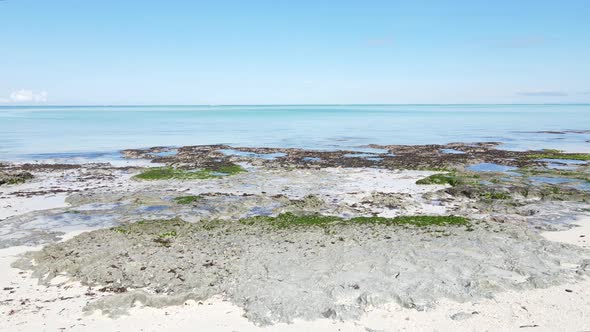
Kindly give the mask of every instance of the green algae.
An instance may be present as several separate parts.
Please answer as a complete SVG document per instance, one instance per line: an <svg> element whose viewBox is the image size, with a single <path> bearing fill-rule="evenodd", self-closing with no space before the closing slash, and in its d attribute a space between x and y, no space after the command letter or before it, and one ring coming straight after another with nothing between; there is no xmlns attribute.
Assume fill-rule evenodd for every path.
<svg viewBox="0 0 590 332"><path fill-rule="evenodd" d="M476 184L478 183L474 180L480 177L477 175L461 174L451 173L447 173L443 174L434 174L425 178L416 181L416 184L421 185L449 185L453 187L460 185L467 184Z"/></svg>
<svg viewBox="0 0 590 332"><path fill-rule="evenodd" d="M13 185L25 183L26 181L25 179L21 178L9 178L11 179L7 179L4 183L9 185Z"/></svg>
<svg viewBox="0 0 590 332"><path fill-rule="evenodd" d="M506 200L511 198L511 196L509 193L503 192L484 192L486 193L481 193L480 196L481 198L491 200Z"/></svg>
<svg viewBox="0 0 590 332"><path fill-rule="evenodd" d="M238 225L253 226L269 226L280 229L295 227L305 227L337 225L375 225L398 226L414 226L418 227L437 226L468 226L470 223L468 218L457 216L430 216L426 215L410 216L401 216L390 218L372 216L368 217L358 217L347 219L336 216L322 215L318 214L298 215L288 212L273 217L269 216L258 216L243 218L238 221ZM153 234L156 238L155 242L161 242L160 240L191 233L199 230L211 231L223 226L230 226L236 224L221 220L207 220L196 224L188 223L179 219L173 219L171 220L162 220L144 221L140 223L117 227L116 232L121 234L144 233Z"/></svg>
<svg viewBox="0 0 590 332"><path fill-rule="evenodd" d="M27 172L13 173L0 172L0 185L15 185L24 183L29 180L33 178L33 175Z"/></svg>
<svg viewBox="0 0 590 332"><path fill-rule="evenodd" d="M233 175L241 173L247 172L244 168L239 165L228 165L224 166L221 166L211 171L221 173L228 175Z"/></svg>
<svg viewBox="0 0 590 332"><path fill-rule="evenodd" d="M575 179L590 182L590 175L587 171L579 170L578 171L572 170L547 169L546 169L525 168L517 170L517 172L528 176L538 176L555 177L559 177Z"/></svg>
<svg viewBox="0 0 590 332"><path fill-rule="evenodd" d="M174 237L177 236L177 232L173 230L171 231L165 232L157 236L160 238Z"/></svg>
<svg viewBox="0 0 590 332"><path fill-rule="evenodd" d="M296 215L292 213L284 213L275 217L263 216L258 216L239 220L242 224L253 225L259 222L266 223L278 228L294 227L301 226L325 226L333 224L379 224L391 226L400 225L410 225L420 227L431 226L454 225L468 225L469 221L467 218L455 216L400 216L392 218L377 217L373 216L369 217L356 217L347 220L336 216L327 216L318 214L302 215Z"/></svg>
<svg viewBox="0 0 590 332"><path fill-rule="evenodd" d="M469 220L467 218L458 216L437 216L419 215L417 216L400 216L392 218L376 217L358 217L350 219L351 222L358 223L384 224L387 225L410 225L419 227L434 226L440 226L461 225L465 226L469 224Z"/></svg>
<svg viewBox="0 0 590 332"><path fill-rule="evenodd" d="M549 153L558 154L563 152L562 150L554 149L543 149L542 151L545 153Z"/></svg>
<svg viewBox="0 0 590 332"><path fill-rule="evenodd" d="M115 227L111 228L114 232L122 234L128 234L129 232L129 230L123 227L119 226L120 227Z"/></svg>
<svg viewBox="0 0 590 332"><path fill-rule="evenodd" d="M176 197L173 199L177 204L186 205L192 204L202 199L202 197L200 196L191 195L187 196L182 196Z"/></svg>
<svg viewBox="0 0 590 332"><path fill-rule="evenodd" d="M177 179L181 180L200 179L206 179L214 177L214 176L211 172L206 170L190 171L172 168L173 167L163 167L159 168L151 168L133 177L136 179L145 180L164 180Z"/></svg>
<svg viewBox="0 0 590 332"><path fill-rule="evenodd" d="M228 166L223 166L213 169L187 170L170 167L157 167L148 169L133 177L134 179L145 180L169 180L173 179L178 180L184 180L207 179L214 178L225 175L233 175L247 171L239 165L226 165Z"/></svg>
<svg viewBox="0 0 590 332"><path fill-rule="evenodd" d="M186 222L179 218L175 218L171 219L140 220L134 223L124 224L110 228L117 233L134 235L135 234L150 234L159 237L163 235L167 236L173 234L175 236L183 232L183 230L187 230L193 227L193 224Z"/></svg>
<svg viewBox="0 0 590 332"><path fill-rule="evenodd" d="M423 185L445 185L447 184L453 186L460 184L460 179L456 176L452 174L435 174L422 179L416 181L416 184Z"/></svg>
<svg viewBox="0 0 590 332"><path fill-rule="evenodd" d="M343 220L342 218L335 216L326 216L318 214L302 215L298 215L288 212L286 213L282 213L275 217L267 216L257 216L249 218L241 219L240 223L248 225L253 225L257 222L266 223L279 228L283 228L297 226L321 226L339 222Z"/></svg>
<svg viewBox="0 0 590 332"><path fill-rule="evenodd" d="M590 154L576 153L571 154L567 153L556 152L552 151L548 152L546 150L542 153L528 154L526 158L535 159L567 159L571 160L590 161Z"/></svg>
<svg viewBox="0 0 590 332"><path fill-rule="evenodd" d="M288 212L273 216L257 216L239 219L238 222L223 220L205 220L198 223L190 223L178 218L161 220L146 220L111 228L114 232L120 234L128 239L144 236L151 237L153 241L162 245L170 245L173 238L187 236L201 231L230 232L236 231L236 226L260 226L264 229L269 226L276 229L307 227L324 227L334 225L372 225L425 227L430 226L470 226L470 220L460 216L432 216L428 215L402 216L391 218L372 216L358 217L347 219L336 216L316 214L299 215Z"/></svg>

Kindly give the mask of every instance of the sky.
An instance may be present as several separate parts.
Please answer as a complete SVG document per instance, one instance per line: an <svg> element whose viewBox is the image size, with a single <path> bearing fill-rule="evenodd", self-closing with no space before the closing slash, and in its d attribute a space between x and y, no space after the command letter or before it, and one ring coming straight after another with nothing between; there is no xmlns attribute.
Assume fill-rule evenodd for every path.
<svg viewBox="0 0 590 332"><path fill-rule="evenodd" d="M451 0L378 1L314 0L272 1L90 0L0 0L0 105L46 104L50 105L175 104L390 104L425 103L590 103L590 4L588 0L497 0L493 1Z"/></svg>

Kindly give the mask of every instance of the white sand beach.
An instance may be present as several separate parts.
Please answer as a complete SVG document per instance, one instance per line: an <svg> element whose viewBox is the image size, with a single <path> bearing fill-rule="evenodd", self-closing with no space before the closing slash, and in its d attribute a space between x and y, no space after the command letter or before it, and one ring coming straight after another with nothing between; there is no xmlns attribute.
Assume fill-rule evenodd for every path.
<svg viewBox="0 0 590 332"><path fill-rule="evenodd" d="M590 304L590 279L583 282L521 292L508 292L497 294L493 299L467 303L458 303L450 301L440 301L436 309L421 312L411 309L405 309L396 304L369 311L359 322L339 322L326 319L315 321L297 321L292 324L279 324L268 327L257 327L242 316L242 309L217 297L201 303L190 302L185 305L159 309L140 307L134 308L126 315L113 320L97 312L89 316L82 311L87 301L87 288L75 283L67 283L53 287L40 286L30 275L9 266L20 253L39 248L23 247L0 249L0 284L3 288L0 293L1 310L5 318L0 329L4 331L54 331L64 329L70 331L179 331L203 330L210 331L294 331L311 330L334 331L442 331L446 330L465 331L519 331L529 329L536 331L582 331L588 329L588 319ZM576 245L589 246L583 235L590 236L590 217L578 222L579 226L566 231L546 233L548 239Z"/></svg>

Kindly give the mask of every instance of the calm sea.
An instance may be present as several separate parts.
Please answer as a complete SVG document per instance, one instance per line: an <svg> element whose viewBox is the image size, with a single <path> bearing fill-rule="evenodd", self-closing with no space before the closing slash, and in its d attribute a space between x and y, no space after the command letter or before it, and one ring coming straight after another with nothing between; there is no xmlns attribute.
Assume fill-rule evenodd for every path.
<svg viewBox="0 0 590 332"><path fill-rule="evenodd" d="M158 146L178 146L222 143L237 146L296 147L319 149L358 148L368 144L420 144L460 142L501 141L504 149L529 149L552 148L581 152L590 152L590 133L571 132L590 130L590 105L348 105L310 106L142 106L122 107L118 106L100 107L0 107L0 160L17 159L42 159L60 157L114 157L119 149ZM568 131L564 133L541 133L541 131Z"/></svg>

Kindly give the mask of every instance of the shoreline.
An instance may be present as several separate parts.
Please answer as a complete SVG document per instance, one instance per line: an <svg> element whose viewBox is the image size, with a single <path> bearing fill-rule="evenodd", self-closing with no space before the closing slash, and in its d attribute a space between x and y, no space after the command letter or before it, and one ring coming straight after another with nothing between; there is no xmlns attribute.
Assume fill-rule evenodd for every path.
<svg viewBox="0 0 590 332"><path fill-rule="evenodd" d="M0 163L19 164L86 164L109 163L114 166L147 166L145 163L141 164L137 159L134 161L129 159L129 153L142 151L147 152L157 150L176 150L191 147L219 147L224 149L240 151L257 149L261 151L278 151L301 150L322 153L335 153L343 151L351 153L363 153L368 150L385 149L389 147L438 146L442 148L460 145L486 146L496 148L503 151L512 152L542 151L543 147L534 148L530 146L516 149L506 148L507 142L497 141L481 141L465 142L450 141L443 143L388 144L365 143L365 144L324 147L315 148L307 147L273 145L253 146L236 143L228 143L197 145L193 146L178 145L131 147L117 149L90 151L71 151L40 153L34 153L14 155L10 158L0 160ZM532 134L560 135L573 134L590 134L590 130L546 130L548 131L526 132ZM564 153L574 154L579 153L586 154L590 153L590 145L584 143L590 143L589 139L574 148L561 150Z"/></svg>
<svg viewBox="0 0 590 332"><path fill-rule="evenodd" d="M162 328L172 331L186 331L198 326L209 331L296 331L309 329L331 331L352 331L435 330L479 331L484 326L486 330L499 331L531 329L535 331L585 330L589 327L584 321L590 305L590 280L522 292L503 292L495 295L493 299L462 303L445 300L440 301L435 309L424 311L405 309L394 303L378 308L369 309L358 321L335 321L328 319L309 321L296 320L291 324L280 323L269 327L256 326L243 317L243 310L216 296L200 303L190 301L183 305L158 309L140 306L132 308L127 315L112 319L97 312L89 315L80 310L86 303L85 295L87 288L76 283L67 283L59 287L40 287L35 280L9 265L21 254L36 248L32 247L16 248L0 249L0 266L4 272L0 277L0 284L18 288L20 298L35 297L37 302L43 302L47 309L39 320L39 312L31 311L25 313L15 312L11 314L4 299L0 300L3 305L2 312L10 317L0 330L21 331L56 330L81 331L130 330L155 331ZM590 235L590 217L577 222L581 227L563 231L545 233L551 240L577 245L580 233ZM70 239L74 234L65 237Z"/></svg>
<svg viewBox="0 0 590 332"><path fill-rule="evenodd" d="M486 279L493 278L502 291L492 291L493 300L485 298L484 288L472 288L473 300L453 302L448 297L416 292L412 301L435 304L416 311L384 296L386 289L374 289L360 277L340 301L358 294L356 286L375 296L359 308L351 302L325 316L321 305L302 315L288 305L295 300L284 299L286 318L271 316L269 330L294 330L304 328L334 330L450 329L475 330L483 326L493 330L534 327L539 330L567 327L584 330L582 316L589 310L590 284L583 266L579 281L573 271L583 265L574 255L588 254L587 235L590 239L587 192L564 183L537 183L532 180L541 172L550 179L570 176L571 182L588 171L586 163L566 164L569 173L551 168L555 160L586 156L550 151L518 152L495 150L495 145L455 145L447 146L376 146L359 156L349 151L329 152L294 149L234 148L228 153L218 152L225 146L212 146L126 150L130 165L84 164L78 166L5 164L3 169L12 172L31 172L34 178L20 185L0 186L0 244L0 267L12 264L16 255L25 251L72 246L85 258L86 236L104 236L100 243L152 243L152 231L136 222L179 219L189 223L173 226L182 228L156 230L172 248L183 247L205 234L211 239L201 245L230 249L223 237L211 238L216 230L193 228L220 219L219 227L235 227L234 220L243 225L234 229L236 243L252 242L256 259L268 262L271 273L278 262L298 258L279 252L266 256L259 254L277 246L275 240L327 242L327 247L310 244L308 249L320 260L346 250L348 255L329 260L353 265L355 250L368 250L388 258L391 265L414 254L380 252L388 241L401 241L409 250L421 248L424 240L441 245L456 243L455 248L480 243L467 251L440 250L450 267L457 263L463 273L476 277L478 268ZM207 291L209 300L188 299L188 304L158 308L130 306L126 314L114 320L97 312L83 316L82 308L104 300L109 304L117 292L100 290L98 275L80 275L88 285L82 286L74 280L59 287L38 285L29 272L8 268L0 277L1 285L10 284L0 299L12 329L42 313L48 328L86 329L144 327L148 330L157 322L146 317L174 318L177 330L205 323L208 330L266 330L246 318L262 323L259 309L241 302L239 293L223 288L225 299ZM345 239L342 245L309 227L287 232L250 222L248 218L273 218L290 213L299 218L313 212L337 218L322 227ZM457 215L469 218L472 226L418 226L350 225L345 221L372 216L379 222L406 216L442 216ZM535 253L535 257L500 255L484 264L472 254L496 249ZM423 267L434 266L424 260L438 251L416 256L423 262L412 267L427 284L433 280ZM392 285L398 297L413 286L401 278ZM287 275L280 277L288 287L312 287L304 281L290 280ZM136 176L151 170L168 178L142 180ZM471 168L487 162L503 167L480 171ZM529 265L538 259L553 276L543 281L542 266ZM233 257L210 252L216 264ZM353 268L358 278L370 270L359 264ZM575 222L560 219L569 214L587 216ZM232 271L228 277L248 278L250 272ZM384 270L377 280L387 280L398 273ZM241 248L238 259L249 260L249 249ZM557 320L557 305L571 311ZM403 166L426 169L442 166L445 170L423 170L399 169ZM63 269L53 262L40 260L41 266ZM166 247L152 247L154 255L166 254ZM250 232L265 235L255 241L247 240ZM259 276L262 289L269 288L268 278ZM330 294L313 298L322 300L337 301ZM128 270L129 282L142 275ZM549 161L537 161L539 153L547 153ZM21 326L23 331L40 327L29 323ZM285 252L299 251L284 241ZM442 279L454 280L452 267ZM523 282L525 276L539 278L536 282ZM99 261L84 266L102 269ZM68 313L72 320L63 320L60 310ZM512 242L505 234L511 233L520 241ZM220 170L230 169L236 173L216 174ZM115 256L106 264L120 264ZM577 245L561 247L555 241ZM442 153L443 148L463 153ZM204 268L204 276L217 269ZM61 275L52 282L69 280ZM549 265L557 258L563 265ZM83 234L72 239L72 231ZM553 242L542 242L540 234ZM184 279L174 291L181 291ZM441 295L453 291L444 287ZM506 270L501 273L491 272L498 268ZM505 265L512 259L517 266ZM511 277L501 275L520 271ZM125 246L117 250L130 253ZM328 294L334 290L317 289ZM17 299L27 300L15 305Z"/></svg>

